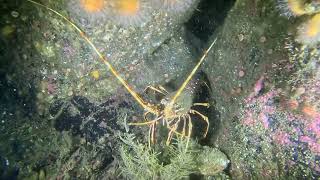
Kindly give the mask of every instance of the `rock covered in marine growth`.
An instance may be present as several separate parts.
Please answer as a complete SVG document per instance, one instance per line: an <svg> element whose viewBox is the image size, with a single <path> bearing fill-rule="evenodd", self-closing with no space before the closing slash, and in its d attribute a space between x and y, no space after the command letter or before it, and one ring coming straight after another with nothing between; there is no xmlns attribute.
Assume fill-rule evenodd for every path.
<svg viewBox="0 0 320 180"><path fill-rule="evenodd" d="M179 30L183 23L187 21L196 7L199 1L162 1L160 2L139 0L103 1L91 1L81 0L65 1L61 0L44 4L69 18L84 31L100 53L113 65L123 79L127 80L131 87L140 93L148 85L160 85L185 76L193 66L191 62L195 61L191 55L191 51L184 40L184 32ZM18 34L20 47L26 51L20 56L26 60L19 64L23 67L35 67L26 69L24 76L38 77L36 84L38 91L39 109L45 110L45 102L51 101L53 97L64 98L76 95L84 96L90 99L100 100L124 88L110 72L107 66L102 63L97 55L79 33L74 30L65 20L43 8L25 2L23 6L34 14L31 18L23 9L19 13L27 15L21 16L22 21L32 26L21 26ZM33 57L27 52L33 52Z"/></svg>
<svg viewBox="0 0 320 180"><path fill-rule="evenodd" d="M296 1L292 0L284 1L293 14L289 19L280 15L279 2L271 1L261 1L254 5L248 0L237 1L225 20L221 28L217 33L218 39L215 47L204 64L205 70L211 83L213 98L220 117L217 122L221 122L216 143L226 154L232 163L230 167L230 173L234 178L243 179L257 178L262 179L270 179L274 177L287 178L319 178L319 173L319 92L319 55L317 35L317 19L318 11L302 12L301 5L306 5L306 1ZM313 39L301 38L301 31L307 32L306 36L311 34ZM305 18L303 23L293 23L292 18ZM245 76L239 77L239 71L246 71ZM319 1L308 1L316 3ZM300 41L302 39L307 42Z"/></svg>

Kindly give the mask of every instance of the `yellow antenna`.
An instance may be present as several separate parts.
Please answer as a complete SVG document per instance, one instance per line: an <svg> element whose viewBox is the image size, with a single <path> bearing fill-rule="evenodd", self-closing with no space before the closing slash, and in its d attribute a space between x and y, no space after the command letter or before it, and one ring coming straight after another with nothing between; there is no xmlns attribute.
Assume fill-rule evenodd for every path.
<svg viewBox="0 0 320 180"><path fill-rule="evenodd" d="M215 43L217 39L217 37L211 44L200 59L196 66L194 67L192 71L187 78L183 83L176 93L172 99L170 103L173 104L174 104L176 100L185 88L186 86L189 82L200 66L204 60L208 53L211 49Z"/></svg>
<svg viewBox="0 0 320 180"><path fill-rule="evenodd" d="M100 60L106 65L107 65L111 72L120 82L128 91L143 108L145 109L153 112L151 107L147 106L147 103L137 94L119 74L108 61L98 50L96 47L89 38L77 25L67 18L55 10L51 8L39 3L32 0L27 0L27 1L36 5L44 8L52 12L60 17L70 24L76 31L80 33L80 34L87 42L92 48L99 57Z"/></svg>

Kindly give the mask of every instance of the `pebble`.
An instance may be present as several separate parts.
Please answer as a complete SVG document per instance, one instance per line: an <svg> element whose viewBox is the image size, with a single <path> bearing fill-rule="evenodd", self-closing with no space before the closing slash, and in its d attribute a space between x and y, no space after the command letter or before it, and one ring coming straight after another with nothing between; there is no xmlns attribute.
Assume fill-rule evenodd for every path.
<svg viewBox="0 0 320 180"><path fill-rule="evenodd" d="M267 37L263 36L259 38L261 39L259 41L262 43L266 42L266 38Z"/></svg>
<svg viewBox="0 0 320 180"><path fill-rule="evenodd" d="M243 34L239 34L238 37L238 38L240 42L244 40L244 35Z"/></svg>
<svg viewBox="0 0 320 180"><path fill-rule="evenodd" d="M244 77L245 73L243 70L241 70L238 72L238 76L241 78Z"/></svg>
<svg viewBox="0 0 320 180"><path fill-rule="evenodd" d="M305 92L306 91L304 87L300 87L296 89L295 95L299 97L300 96L304 94Z"/></svg>
<svg viewBox="0 0 320 180"><path fill-rule="evenodd" d="M103 38L104 41L107 42L108 42L112 40L112 35L109 33L105 34L105 36Z"/></svg>
<svg viewBox="0 0 320 180"><path fill-rule="evenodd" d="M68 93L68 96L72 96L73 95L73 91L71 89Z"/></svg>
<svg viewBox="0 0 320 180"><path fill-rule="evenodd" d="M19 17L19 13L16 11L12 11L11 14L11 16L15 18Z"/></svg>

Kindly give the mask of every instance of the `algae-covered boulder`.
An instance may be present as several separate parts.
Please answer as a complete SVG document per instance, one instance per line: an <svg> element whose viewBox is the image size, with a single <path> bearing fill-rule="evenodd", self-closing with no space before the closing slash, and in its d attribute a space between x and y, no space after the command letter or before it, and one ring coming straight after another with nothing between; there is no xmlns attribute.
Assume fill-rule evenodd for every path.
<svg viewBox="0 0 320 180"><path fill-rule="evenodd" d="M193 51L184 40L185 32L181 27L183 23L187 21L195 9L199 1L189 1L188 3L175 5L183 5L180 10L175 12L174 4L170 4L153 2L123 1L116 2L100 1L104 3L94 6L86 1L75 0L71 1L41 2L44 6L28 1L20 3L11 2L4 6L5 10L4 14L2 31L3 43L18 47L13 50L14 57L7 57L16 62L15 67L10 69L12 72L7 74L7 78L16 83L20 94L28 94L29 89L33 87L37 99L36 103L39 113L43 114L53 99L68 99L75 95L84 96L91 100L100 102L105 98L118 92L123 86L99 57L96 50L114 67L120 77L126 80L134 91L141 92L149 85L162 85L185 76L192 67L195 61L192 53ZM91 42L86 41L81 35L83 31ZM70 23L64 18L71 19ZM77 31L79 27L82 32ZM93 43L94 48L89 44Z"/></svg>
<svg viewBox="0 0 320 180"><path fill-rule="evenodd" d="M192 58L191 51L183 40L184 32L178 33L183 22L187 21L197 4L197 1L193 1L182 11L176 12L172 9L163 9L146 2L137 5L136 9L131 9L132 16L126 15L125 7L129 6L133 8L135 1L125 2L130 4L110 4L106 1L97 9L93 9L84 1L76 0L71 2L57 1L50 3L44 3L45 6L52 8L73 21L88 37L97 49L118 72L120 76L128 82L136 91L141 92L146 86L163 84L184 75L192 66ZM42 62L34 68L43 69L39 72L30 70L30 74L38 76L41 80L39 90L44 92L45 99L48 94L62 98L78 95L86 96L90 99L99 100L117 92L122 86L114 75L110 73L109 68L101 62L96 52L74 27L63 18L48 9L30 2L25 2L22 6L30 11L21 12L25 18L23 22L32 24L32 26L21 26L21 32L16 34L22 37L26 34L30 34L30 38L21 42L21 47L29 45L29 52L36 51L35 57L31 57L26 54L24 64L29 65L35 61ZM146 16L145 20L135 20L132 15ZM116 21L115 18L126 19L128 21ZM141 13L148 8L148 13ZM112 7L115 12L110 15ZM176 51L167 51L174 48Z"/></svg>

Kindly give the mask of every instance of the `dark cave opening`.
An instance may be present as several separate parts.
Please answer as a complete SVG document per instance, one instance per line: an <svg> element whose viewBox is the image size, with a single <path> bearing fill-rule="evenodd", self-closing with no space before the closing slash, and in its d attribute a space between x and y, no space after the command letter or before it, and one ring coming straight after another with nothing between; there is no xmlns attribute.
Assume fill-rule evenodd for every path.
<svg viewBox="0 0 320 180"><path fill-rule="evenodd" d="M197 8L192 16L189 20L185 25L187 31L186 38L189 42L190 46L197 51L196 56L199 57L194 60L198 60L203 54L204 49L206 49L206 45L211 39L218 27L222 25L229 11L233 6L236 0L201 0ZM205 125L202 121L194 126L197 130L194 132L199 132L194 134L200 140L199 143L203 145L210 145L210 139L214 138L217 134L220 124L219 113L212 105L209 109L201 107L196 107L200 112L204 112L209 117L210 125L209 135L205 138L201 137L201 133ZM212 102L214 101L211 96L210 83L207 78L207 76L203 71L198 74L202 82L206 83L205 87L204 85L199 87L193 102ZM199 120L196 116L195 118Z"/></svg>
<svg viewBox="0 0 320 180"><path fill-rule="evenodd" d="M222 24L228 12L234 4L236 0L201 0L201 1L198 6L193 15L185 25L188 31L192 32L191 33L202 41L207 42L209 37L215 32L216 28Z"/></svg>

